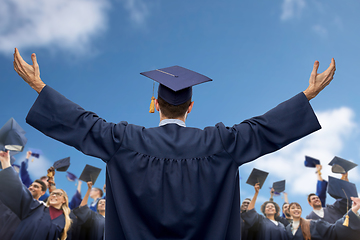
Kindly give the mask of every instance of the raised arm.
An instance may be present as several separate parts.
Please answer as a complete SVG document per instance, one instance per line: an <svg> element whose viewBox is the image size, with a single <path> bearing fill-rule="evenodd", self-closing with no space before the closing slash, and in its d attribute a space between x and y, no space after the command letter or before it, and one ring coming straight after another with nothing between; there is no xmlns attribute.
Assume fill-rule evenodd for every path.
<svg viewBox="0 0 360 240"><path fill-rule="evenodd" d="M304 91L303 92L307 98L309 100L310 100L315 97L330 83L333 78L336 69L335 62L334 58L332 58L330 65L325 71L319 74L317 72L319 66L319 62L315 61L311 75L309 80L309 84L308 88Z"/></svg>
<svg viewBox="0 0 360 240"><path fill-rule="evenodd" d="M10 164L10 157L9 152L0 151L0 159L3 169L0 173L0 190L0 199L3 203L5 205L18 216L21 220L28 216L31 210L37 208L40 204L37 200L33 199L33 197L29 191L22 183L18 175L15 171Z"/></svg>
<svg viewBox="0 0 360 240"><path fill-rule="evenodd" d="M23 184L27 187L29 187L32 183L33 182L30 177L28 170L28 162L30 158L32 152L30 151L28 151L26 155L26 159L23 161L21 163L20 169L19 173Z"/></svg>
<svg viewBox="0 0 360 240"><path fill-rule="evenodd" d="M33 65L30 65L24 61L19 52L17 48L15 48L14 59L14 69L23 79L26 82L38 93L42 92L40 91L46 86L43 82L40 77L40 72L35 53L32 54L31 57Z"/></svg>
<svg viewBox="0 0 360 240"><path fill-rule="evenodd" d="M88 188L86 193L80 205L80 207L87 205L88 200L90 192L92 188L93 184L92 182L87 182Z"/></svg>
<svg viewBox="0 0 360 240"><path fill-rule="evenodd" d="M257 183L256 185L255 183L254 190L255 188L255 193L249 205L247 210L250 211L248 210L254 209L257 197L259 193L260 187L259 183Z"/></svg>

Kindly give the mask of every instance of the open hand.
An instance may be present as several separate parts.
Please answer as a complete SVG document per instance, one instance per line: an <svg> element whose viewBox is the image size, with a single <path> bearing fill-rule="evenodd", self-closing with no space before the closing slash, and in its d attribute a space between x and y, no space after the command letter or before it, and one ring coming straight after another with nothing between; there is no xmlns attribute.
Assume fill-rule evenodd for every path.
<svg viewBox="0 0 360 240"><path fill-rule="evenodd" d="M19 52L17 48L15 48L14 59L14 69L23 79L26 82L35 90L39 93L41 92L41 91L45 85L40 78L40 72L35 53L32 54L31 57L33 65L30 65L24 61Z"/></svg>

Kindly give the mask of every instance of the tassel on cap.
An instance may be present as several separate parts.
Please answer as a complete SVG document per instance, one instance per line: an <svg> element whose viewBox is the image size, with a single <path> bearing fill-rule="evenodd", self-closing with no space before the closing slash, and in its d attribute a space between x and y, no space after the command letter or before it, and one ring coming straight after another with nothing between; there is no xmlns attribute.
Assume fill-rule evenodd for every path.
<svg viewBox="0 0 360 240"><path fill-rule="evenodd" d="M349 223L349 217L350 216L346 215L343 225L344 226L348 227Z"/></svg>
<svg viewBox="0 0 360 240"><path fill-rule="evenodd" d="M155 98L156 97L152 96L151 101L149 112L150 113L154 113L155 111L155 103L154 102Z"/></svg>
<svg viewBox="0 0 360 240"><path fill-rule="evenodd" d="M149 108L149 113L154 113L155 111L155 105L154 101L155 99L154 95L155 81L153 83L153 91L151 99L150 110Z"/></svg>

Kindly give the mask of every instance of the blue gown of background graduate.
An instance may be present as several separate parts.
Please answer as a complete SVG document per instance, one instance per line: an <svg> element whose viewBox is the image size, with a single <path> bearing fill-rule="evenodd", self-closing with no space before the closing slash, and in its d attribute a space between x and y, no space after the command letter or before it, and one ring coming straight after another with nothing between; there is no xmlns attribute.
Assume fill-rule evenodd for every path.
<svg viewBox="0 0 360 240"><path fill-rule="evenodd" d="M30 159L25 159L25 160L21 162L20 171L19 170L20 177L24 185L28 188L33 182L33 181L30 176L28 170L28 160ZM49 195L46 190L45 195L42 195L39 199L39 201L43 201L46 202L46 201L49 196Z"/></svg>
<svg viewBox="0 0 360 240"><path fill-rule="evenodd" d="M16 214L21 221L12 239L17 240L23 239L30 240L56 240L61 237L61 234L65 225L65 218L63 214L52 220L49 213L49 208L35 200L27 188L22 183L19 177L13 168L9 167L0 172L0 182L5 184L0 184L0 200Z"/></svg>
<svg viewBox="0 0 360 240"><path fill-rule="evenodd" d="M73 213L76 215L78 222L82 229L83 235L80 239L93 240L102 240L104 239L105 227L105 217L104 217L100 214L91 210L87 205L73 209Z"/></svg>
<svg viewBox="0 0 360 240"><path fill-rule="evenodd" d="M274 222L273 222L264 216L260 214L257 213L255 209L250 209L252 210L246 211L247 212L241 214L242 219L245 221L245 228L249 230L249 231L256 232L256 237L253 239L260 240L287 240L287 234L285 228L285 226L280 222L279 221L277 226Z"/></svg>
<svg viewBox="0 0 360 240"><path fill-rule="evenodd" d="M310 232L312 240L355 240L360 239L360 217L354 214L351 209L348 213L349 217L349 223L348 227L343 226L345 216L336 221L334 224L332 224L320 219L318 220L312 220L310 223ZM304 240L301 230L300 225L294 236L291 231L291 225L288 225L286 228L289 240Z"/></svg>
<svg viewBox="0 0 360 240"><path fill-rule="evenodd" d="M321 128L305 94L301 93L264 114L245 121L232 127L225 127L222 122L213 127L202 129L180 126L174 123L152 128L146 128L122 122L116 124L107 122L91 112L86 111L48 86L45 86L27 116L28 123L48 136L72 146L88 155L100 158L107 164L106 173L107 199L106 216L106 239L148 239L240 239L240 199L238 167L263 155L274 151Z"/></svg>

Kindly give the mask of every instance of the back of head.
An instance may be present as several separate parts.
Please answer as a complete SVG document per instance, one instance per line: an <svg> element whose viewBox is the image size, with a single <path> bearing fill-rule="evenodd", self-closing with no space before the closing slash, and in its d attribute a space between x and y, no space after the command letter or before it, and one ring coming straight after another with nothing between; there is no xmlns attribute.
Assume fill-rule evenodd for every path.
<svg viewBox="0 0 360 240"><path fill-rule="evenodd" d="M184 117L191 103L191 98L184 103L183 103L179 105L174 105L170 104L163 99L159 96L158 97L158 101L161 113L167 118L171 119L175 119Z"/></svg>

